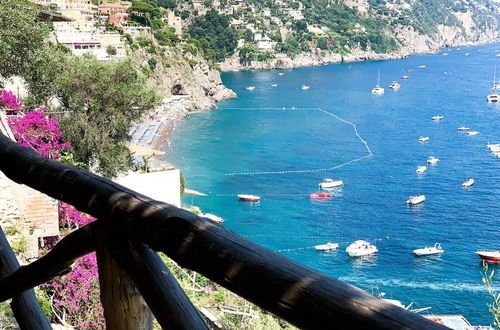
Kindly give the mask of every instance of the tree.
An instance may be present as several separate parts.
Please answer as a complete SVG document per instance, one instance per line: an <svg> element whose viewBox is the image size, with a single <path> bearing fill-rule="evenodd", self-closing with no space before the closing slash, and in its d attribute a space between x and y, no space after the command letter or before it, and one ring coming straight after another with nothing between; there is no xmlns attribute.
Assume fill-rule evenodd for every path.
<svg viewBox="0 0 500 330"><path fill-rule="evenodd" d="M128 132L133 122L139 119L144 113L155 105L158 99L156 92L147 86L146 81L136 64L129 59L110 62L101 62L92 57L68 57L62 65L60 75L56 78L55 89L62 108L70 113L61 119L61 126L64 133L63 138L71 143L76 161L84 163L86 167L95 170L105 176L112 177L129 169L131 165L130 153L124 144L129 139Z"/></svg>
<svg viewBox="0 0 500 330"><path fill-rule="evenodd" d="M16 75L23 75L26 71L27 66L38 53L45 45L44 41L48 33L48 24L37 22L37 16L39 11L35 5L23 0L0 0L0 76L7 78Z"/></svg>

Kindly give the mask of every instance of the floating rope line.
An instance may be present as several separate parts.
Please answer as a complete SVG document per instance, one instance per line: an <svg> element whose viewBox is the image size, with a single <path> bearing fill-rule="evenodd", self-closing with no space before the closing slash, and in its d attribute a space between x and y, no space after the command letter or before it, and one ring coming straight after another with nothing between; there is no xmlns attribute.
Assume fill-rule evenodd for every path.
<svg viewBox="0 0 500 330"><path fill-rule="evenodd" d="M288 252L304 250L311 249L315 248L315 246L309 246L305 247L291 248L284 249L274 250L274 252ZM367 239L369 241L378 241L387 240L390 238L386 237L385 238ZM351 243L353 241L339 241L335 243L337 243L340 245ZM338 249L334 249L334 251L336 250Z"/></svg>
<svg viewBox="0 0 500 330"><path fill-rule="evenodd" d="M291 108L231 108L238 110L283 110L287 111L291 110L308 111L318 111L333 117L340 121L349 125L353 127L354 132L357 137L365 147L368 154L364 156L351 160L341 164L326 168L313 169L293 170L264 171L246 172L234 172L224 174L227 176L241 176L260 175L283 174L311 173L321 172L334 170L355 162L358 162L366 158L372 157L373 154L367 142L363 139L359 133L355 124L344 119L330 112L324 110L320 108L297 108L293 107Z"/></svg>

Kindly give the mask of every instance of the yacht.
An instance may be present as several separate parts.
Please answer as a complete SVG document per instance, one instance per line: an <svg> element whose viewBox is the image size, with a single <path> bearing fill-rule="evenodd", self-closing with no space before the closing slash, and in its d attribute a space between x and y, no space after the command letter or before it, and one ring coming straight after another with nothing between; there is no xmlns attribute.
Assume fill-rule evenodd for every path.
<svg viewBox="0 0 500 330"><path fill-rule="evenodd" d="M282 75L286 74L283 72L279 72L278 75L282 76Z"/></svg>
<svg viewBox="0 0 500 330"><path fill-rule="evenodd" d="M428 137L420 136L419 138L419 142L425 142L430 140L430 138Z"/></svg>
<svg viewBox="0 0 500 330"><path fill-rule="evenodd" d="M246 90L251 91L255 90L255 86L249 86L245 87Z"/></svg>
<svg viewBox="0 0 500 330"><path fill-rule="evenodd" d="M448 56L450 54L446 53L441 54L444 56Z"/></svg>
<svg viewBox="0 0 500 330"><path fill-rule="evenodd" d="M491 93L487 96L487 99L488 103L496 103L500 102L500 96L497 92L499 89L500 91L500 84L497 84L496 79L496 65L494 68L493 84Z"/></svg>
<svg viewBox="0 0 500 330"><path fill-rule="evenodd" d="M417 256L421 256L439 254L444 253L444 251L440 244L441 243L434 243L436 244L432 247L427 247L413 250L413 253Z"/></svg>
<svg viewBox="0 0 500 330"><path fill-rule="evenodd" d="M252 202L256 202L260 201L260 197L255 195L243 194L238 194L237 196L240 200L245 201Z"/></svg>
<svg viewBox="0 0 500 330"><path fill-rule="evenodd" d="M340 246L339 245L338 243L334 243L328 242L329 243L314 246L315 249L319 251L324 251L336 249Z"/></svg>
<svg viewBox="0 0 500 330"><path fill-rule="evenodd" d="M425 65L419 65L418 68L427 68L427 66Z"/></svg>
<svg viewBox="0 0 500 330"><path fill-rule="evenodd" d="M500 263L500 251L476 251L476 255L477 253L481 259L488 262L496 263Z"/></svg>
<svg viewBox="0 0 500 330"><path fill-rule="evenodd" d="M384 88L380 87L380 69L378 72L378 77L376 86L372 89L372 94L379 95L385 94L384 93Z"/></svg>
<svg viewBox="0 0 500 330"><path fill-rule="evenodd" d="M479 131L469 131L466 133L470 136L473 136L479 134Z"/></svg>
<svg viewBox="0 0 500 330"><path fill-rule="evenodd" d="M378 250L375 245L373 245L367 241L363 240L357 240L351 244L346 248L346 252L348 253L350 257L358 257L367 255L372 254L378 252Z"/></svg>
<svg viewBox="0 0 500 330"><path fill-rule="evenodd" d="M306 85L301 85L301 89L303 90L307 90L310 89L310 86Z"/></svg>
<svg viewBox="0 0 500 330"><path fill-rule="evenodd" d="M323 189L327 189L336 187L344 185L342 180L340 180L324 179L324 181L320 183L319 182L319 187Z"/></svg>
<svg viewBox="0 0 500 330"><path fill-rule="evenodd" d="M431 119L434 120L440 120L444 118L444 116L438 115L434 116L432 116Z"/></svg>
<svg viewBox="0 0 500 330"><path fill-rule="evenodd" d="M410 196L406 203L410 205L415 205L424 202L426 199L425 195L419 195L415 196Z"/></svg>
<svg viewBox="0 0 500 330"><path fill-rule="evenodd" d="M401 80L402 79L406 80L410 78L410 77L406 75L402 75L404 76L401 76Z"/></svg>
<svg viewBox="0 0 500 330"><path fill-rule="evenodd" d="M466 53L463 55L467 56L470 56L470 53Z"/></svg>
<svg viewBox="0 0 500 330"><path fill-rule="evenodd" d="M500 143L494 144L487 143L489 144L486 145L489 150L495 149L496 148L500 148Z"/></svg>
<svg viewBox="0 0 500 330"><path fill-rule="evenodd" d="M389 84L389 88L394 89L398 89L402 86L396 81L392 81L390 85Z"/></svg>
<svg viewBox="0 0 500 330"><path fill-rule="evenodd" d="M439 159L435 157L431 156L427 159L427 163L431 165L436 165L439 161Z"/></svg>
<svg viewBox="0 0 500 330"><path fill-rule="evenodd" d="M275 83L270 85L273 87L277 87L279 85Z"/></svg>
<svg viewBox="0 0 500 330"><path fill-rule="evenodd" d="M473 178L470 178L468 179L462 183L462 187L466 188L472 186L474 183L475 182Z"/></svg>
<svg viewBox="0 0 500 330"><path fill-rule="evenodd" d="M463 126L461 126L456 129L460 131L466 131L471 129L468 127L466 127L462 125Z"/></svg>
<svg viewBox="0 0 500 330"><path fill-rule="evenodd" d="M427 166L418 166L416 170L417 175L418 174L421 174L425 172L427 170Z"/></svg>

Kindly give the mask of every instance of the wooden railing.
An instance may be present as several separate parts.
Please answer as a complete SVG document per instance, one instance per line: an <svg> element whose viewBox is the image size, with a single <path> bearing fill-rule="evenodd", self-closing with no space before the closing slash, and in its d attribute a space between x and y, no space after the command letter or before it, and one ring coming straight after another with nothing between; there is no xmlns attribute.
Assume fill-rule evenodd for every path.
<svg viewBox="0 0 500 330"><path fill-rule="evenodd" d="M108 329L144 328L147 322L139 317L143 310L140 300L142 296L155 317L163 328L178 329L208 329L207 324L185 294L155 251L162 251L181 266L193 270L300 328L328 329L447 329L442 326L370 295L363 291L291 260L243 238L221 226L184 210L156 201L99 176L40 156L34 151L20 146L0 134L0 170L16 182L25 184L50 196L73 205L80 210L95 216L98 220L75 231L64 238L46 256L16 270L16 264L0 270L0 301L20 297L34 287L68 271L72 262L95 249L97 253L103 308ZM141 294L122 298L130 301L117 301L118 297L114 295L116 278L128 278ZM49 322L41 320L39 328L44 330ZM42 312L29 314L36 318L43 318ZM19 317L26 316L26 312L21 312Z"/></svg>

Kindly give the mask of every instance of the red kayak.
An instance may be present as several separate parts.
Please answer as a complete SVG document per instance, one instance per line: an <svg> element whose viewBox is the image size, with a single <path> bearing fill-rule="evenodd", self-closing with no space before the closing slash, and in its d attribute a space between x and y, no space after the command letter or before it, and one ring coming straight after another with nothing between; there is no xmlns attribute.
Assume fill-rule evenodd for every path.
<svg viewBox="0 0 500 330"><path fill-rule="evenodd" d="M310 193L310 198L331 198L332 194L330 193Z"/></svg>
<svg viewBox="0 0 500 330"><path fill-rule="evenodd" d="M476 251L476 255L477 253L481 259L488 262L499 263L500 263L500 251Z"/></svg>

